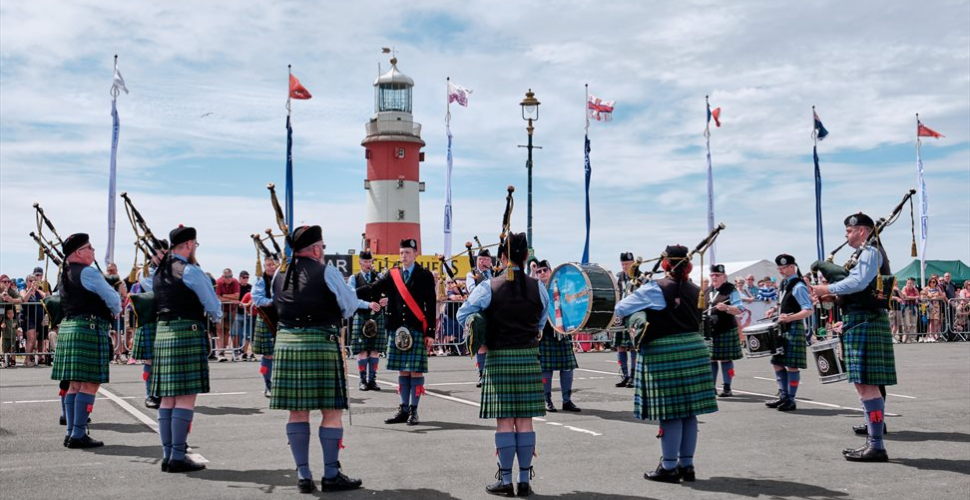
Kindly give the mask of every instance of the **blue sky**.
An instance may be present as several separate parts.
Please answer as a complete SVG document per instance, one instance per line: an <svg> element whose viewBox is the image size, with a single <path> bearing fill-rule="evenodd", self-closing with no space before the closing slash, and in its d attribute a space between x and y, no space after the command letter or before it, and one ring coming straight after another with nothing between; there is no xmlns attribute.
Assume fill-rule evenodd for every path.
<svg viewBox="0 0 970 500"><path fill-rule="evenodd" d="M717 219L729 226L718 242L719 261L756 260L787 252L806 264L815 257L811 109L814 104L831 135L821 145L825 239L830 249L842 241L842 218L858 210L884 217L916 181L914 113L947 138L925 141L923 151L930 205L929 259L970 259L970 3L963 1L908 3L819 1L795 5L713 1L648 4L641 2L516 2L514 9L496 8L493 2L357 2L324 6L313 2L64 2L37 1L0 4L0 272L20 276L34 266L32 202L41 202L62 233L91 232L100 256L105 248L112 56L117 53L131 94L119 97L121 124L118 191L127 191L157 233L182 223L199 227L204 268L252 269L255 257L248 235L274 225L265 183L284 183L286 64L315 96L293 105L294 154L297 182L296 220L323 225L329 251L356 248L365 222L363 126L373 113L373 78L389 64L379 48L394 46L401 70L416 80L414 114L427 144L421 174L428 187L420 202L424 249L441 252L445 157L445 77L474 90L469 108L453 109L455 250L476 234L485 242L497 239L506 184L518 187L513 229L526 230L525 128L518 104L529 87L542 103L536 130L534 227L536 252L555 263L580 259L583 245L583 143L584 83L597 97L618 102L613 122L592 124L592 259L615 269L621 250L651 258L669 243L696 244L706 233L704 95L722 109L723 126L712 133ZM884 238L895 269L909 263L909 221L902 220ZM133 261L131 229L119 210L116 256L123 270Z"/></svg>

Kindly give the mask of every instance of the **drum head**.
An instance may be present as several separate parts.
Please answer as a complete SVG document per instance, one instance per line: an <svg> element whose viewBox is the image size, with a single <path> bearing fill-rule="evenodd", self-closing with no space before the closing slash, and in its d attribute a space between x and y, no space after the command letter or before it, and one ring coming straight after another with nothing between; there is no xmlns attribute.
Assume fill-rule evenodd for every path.
<svg viewBox="0 0 970 500"><path fill-rule="evenodd" d="M596 265L582 265L574 263L564 263L554 269L547 290L550 302L548 321L559 334L571 334L584 329L589 322L592 315L601 316L596 323L604 323L595 325L597 329L607 328L612 324L614 315L612 311L618 297L618 293L615 280L610 273ZM603 305L604 302L612 302L606 311Z"/></svg>

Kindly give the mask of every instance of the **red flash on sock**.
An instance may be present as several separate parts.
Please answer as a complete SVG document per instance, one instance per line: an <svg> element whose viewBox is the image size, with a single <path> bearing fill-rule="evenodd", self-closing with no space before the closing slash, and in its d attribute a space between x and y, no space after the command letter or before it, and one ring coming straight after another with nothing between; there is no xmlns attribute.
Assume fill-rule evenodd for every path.
<svg viewBox="0 0 970 500"><path fill-rule="evenodd" d="M358 366L359 372L365 372L367 368L366 366Z"/></svg>
<svg viewBox="0 0 970 500"><path fill-rule="evenodd" d="M735 374L735 370L733 369L729 369L728 372L728 376L732 378L734 378Z"/></svg>
<svg viewBox="0 0 970 500"><path fill-rule="evenodd" d="M656 437L657 438L659 439L662 438L664 432L662 428L658 428L658 433Z"/></svg>
<svg viewBox="0 0 970 500"><path fill-rule="evenodd" d="M874 410L869 413L869 419L871 423L876 424L883 423L884 417L883 411L879 410Z"/></svg>
<svg viewBox="0 0 970 500"><path fill-rule="evenodd" d="M59 397L63 398L66 395L67 391L65 390L60 390L59 393Z"/></svg>
<svg viewBox="0 0 970 500"><path fill-rule="evenodd" d="M343 439L341 438L342 439L338 440L338 449L345 449L345 447L343 443Z"/></svg>
<svg viewBox="0 0 970 500"><path fill-rule="evenodd" d="M192 427L192 422L189 422L188 428L187 430L187 434L191 433Z"/></svg>
<svg viewBox="0 0 970 500"><path fill-rule="evenodd" d="M423 396L425 393L424 387L423 385L419 385L415 387L415 396L418 397Z"/></svg>
<svg viewBox="0 0 970 500"><path fill-rule="evenodd" d="M791 380L789 385L793 387L797 387L799 385L799 381L795 380L792 381Z"/></svg>
<svg viewBox="0 0 970 500"><path fill-rule="evenodd" d="M262 375L266 375L268 372L268 370L266 366L261 366L259 370L259 373Z"/></svg>
<svg viewBox="0 0 970 500"><path fill-rule="evenodd" d="M397 391L396 391L399 396L401 393L401 387L399 384L397 387Z"/></svg>
<svg viewBox="0 0 970 500"><path fill-rule="evenodd" d="M543 385L544 384L548 383L548 379L544 378L542 380Z"/></svg>
<svg viewBox="0 0 970 500"><path fill-rule="evenodd" d="M93 413L93 404L88 404L86 410L89 414L92 413Z"/></svg>
<svg viewBox="0 0 970 500"><path fill-rule="evenodd" d="M142 375L143 381L148 381L150 376L149 372L147 372L143 371Z"/></svg>

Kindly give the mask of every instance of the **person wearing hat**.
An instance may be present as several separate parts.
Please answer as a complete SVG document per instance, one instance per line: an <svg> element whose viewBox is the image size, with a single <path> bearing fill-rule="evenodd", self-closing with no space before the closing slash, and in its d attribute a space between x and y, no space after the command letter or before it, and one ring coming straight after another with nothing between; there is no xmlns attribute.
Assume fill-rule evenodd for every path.
<svg viewBox="0 0 970 500"><path fill-rule="evenodd" d="M155 321L147 322L138 317L138 327L134 333L132 353L132 359L143 360L143 372L142 377L146 387L145 407L155 409L159 408L161 399L151 394L150 376L152 369L152 352L157 326ZM138 283L139 293L148 293L153 292L153 284L154 276L169 247L168 240L158 240L158 245L154 247L155 254L152 258L150 264L149 275L139 277Z"/></svg>
<svg viewBox="0 0 970 500"><path fill-rule="evenodd" d="M770 359L779 389L778 397L774 400L765 403L766 407L785 412L797 410L795 399L800 382L800 369L807 368L805 319L810 317L815 313L808 288L804 281L793 256L786 254L780 254L774 260L783 279L781 286L782 291L779 303L767 311L766 317L774 316L776 312L783 339L784 353L773 355Z"/></svg>
<svg viewBox="0 0 970 500"><path fill-rule="evenodd" d="M476 286L491 278L492 274L492 258L487 248L483 248L478 251L476 263L475 267L467 273L465 280L467 295L470 296ZM482 385L482 380L487 348L483 345L476 353L476 366L478 370L479 380L475 387L480 388Z"/></svg>
<svg viewBox="0 0 970 500"><path fill-rule="evenodd" d="M733 396L731 389L734 373L734 360L743 359L736 317L745 310L740 293L733 284L729 283L723 263L710 266L711 289L709 294L713 296L709 301L712 310L708 317L711 324L711 343L710 347L711 365L711 372L716 387L719 370L723 375L723 387L719 397L729 397Z"/></svg>
<svg viewBox="0 0 970 500"><path fill-rule="evenodd" d="M863 447L856 449L843 449L843 457L848 461L881 462L889 461L883 440L885 429L884 415L885 409L885 398L881 392L886 385L895 385L897 380L892 340L886 301L876 297L876 282L880 275L891 275L888 258L881 246L867 245L867 241L874 229L874 221L864 213L849 215L845 221L847 243L858 252L858 264L850 270L846 278L835 283L814 286L813 290L817 296L832 294L841 295L843 302L843 354L849 382L853 383L862 402L867 426L867 442Z"/></svg>
<svg viewBox="0 0 970 500"><path fill-rule="evenodd" d="M542 371L539 359L539 336L547 321L549 299L545 286L524 273L524 262L528 255L528 242L524 233L509 234L509 244L500 246L499 257L504 267L511 266L513 277L503 273L480 284L458 311L457 318L462 325L471 314L481 312L487 321L488 329L486 343L488 347L480 409L480 418L487 419L495 418L497 423L495 442L498 461L497 482L486 486L486 492L493 495L510 496L527 496L531 495L532 460L536 445L536 434L533 428L533 417L544 417ZM518 459L517 487L512 485L512 467L514 458Z"/></svg>
<svg viewBox="0 0 970 500"><path fill-rule="evenodd" d="M631 375L636 369L636 360L637 354L633 344L633 340L626 328L621 328L615 334L614 343L617 353L617 360L622 378L620 382L616 383L615 387L634 387L633 379ZM621 299L633 293L637 286L638 279L641 273L635 262L632 252L621 252L620 257L622 271L617 274L617 281L621 294ZM635 277L629 276L632 268ZM632 365L633 371L629 370Z"/></svg>
<svg viewBox="0 0 970 500"><path fill-rule="evenodd" d="M321 484L322 491L354 490L362 485L362 480L350 478L342 473L338 455L343 437L342 414L349 406L345 368L340 335L341 322L354 314L359 302L355 293L347 287L340 272L331 265L324 264L324 248L321 226L305 226L296 228L287 239L293 251L293 259L282 275L277 274L272 283L273 300L279 316L277 336L274 349L275 363L273 376L275 384L270 401L270 408L290 411L286 431L289 444L297 469L299 492L308 494L315 489L309 464L310 412L319 409L323 415L317 434L323 450L324 474Z"/></svg>
<svg viewBox="0 0 970 500"><path fill-rule="evenodd" d="M616 305L615 312L621 317L627 317L644 310L648 325L639 346L640 361L637 367L634 396L634 415L641 420L659 420L659 437L661 441L662 457L656 470L645 473L644 478L653 481L672 483L695 480L694 455L698 438L698 415L716 412L717 406L714 383L711 376L709 351L700 331L701 314L698 309L699 287L691 282L689 277L692 269L687 248L679 245L667 246L663 254L661 265L666 274L663 278L646 283Z"/></svg>
<svg viewBox="0 0 970 500"><path fill-rule="evenodd" d="M376 382L380 356L387 351L387 333L385 329L384 313L379 309L387 303L387 298L381 298L377 304L377 310L372 310L371 303L361 302L368 307L358 308L352 322L351 333L351 351L357 358L359 377L359 390L364 391L370 390L377 391L382 390ZM348 278L347 283L351 290L356 291L357 287L367 285L378 280L380 276L374 268L372 253L367 249L360 253L359 258L360 272ZM368 338L363 335L363 327L368 320L373 320L376 324L377 334L373 337Z"/></svg>
<svg viewBox="0 0 970 500"><path fill-rule="evenodd" d="M542 371L546 412L557 412L552 400L552 380L554 372L559 371L563 411L578 412L582 411L571 400L574 371L578 366L570 337L557 333L553 328L551 322L546 321L539 344L539 354ZM552 269L547 259L536 262L535 276L548 292L548 286L551 279Z"/></svg>
<svg viewBox="0 0 970 500"><path fill-rule="evenodd" d="M253 352L260 355L260 367L259 371L264 381L264 396L270 399L272 387L272 374L275 337L261 316L257 313L254 327ZM264 308L273 306L273 293L271 284L278 268L278 262L271 256L266 256L263 262L263 275L258 277L251 294L254 307Z"/></svg>
<svg viewBox="0 0 970 500"><path fill-rule="evenodd" d="M387 369L399 372L399 391L401 403L395 415L385 420L386 424L406 423L410 425L418 425L418 404L424 392L425 376L428 370L427 351L433 346L436 322L436 280L431 272L416 264L417 242L413 239L402 239L399 250L400 266L390 270L375 282L357 288L358 297L372 302L379 301L384 297L388 299L385 314L386 327L389 334L387 353ZM410 337L410 343L406 342L406 332Z"/></svg>
<svg viewBox="0 0 970 500"><path fill-rule="evenodd" d="M162 471L173 473L198 471L204 469L206 465L194 461L186 455L188 434L193 420L196 394L209 392L209 370L208 363L209 345L206 318L214 322L222 321L221 304L207 275L196 263L196 252L199 245L195 228L179 225L169 233L170 250L162 259L153 277L152 285L157 313L157 322L155 338L152 348L151 394L161 399L158 414L159 433L163 450Z"/></svg>
<svg viewBox="0 0 970 500"><path fill-rule="evenodd" d="M67 432L64 443L68 448L90 448L103 446L103 442L92 439L87 433L88 418L93 409L96 394L101 384L109 382L109 365L111 358L111 344L109 334L112 320L121 313L121 299L119 293L109 285L102 273L92 266L95 261L95 251L86 233L76 233L64 240L62 250L65 256L58 287L63 315L59 328L57 347L51 375L52 380L71 382L64 400Z"/></svg>

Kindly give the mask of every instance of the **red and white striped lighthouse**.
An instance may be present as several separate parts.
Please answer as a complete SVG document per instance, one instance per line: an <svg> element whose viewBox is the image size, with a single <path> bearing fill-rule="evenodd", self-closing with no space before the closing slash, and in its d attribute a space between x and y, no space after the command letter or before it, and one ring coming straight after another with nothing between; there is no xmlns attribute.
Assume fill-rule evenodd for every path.
<svg viewBox="0 0 970 500"><path fill-rule="evenodd" d="M366 136L362 142L367 160L367 176L365 183L368 199L365 234L365 245L375 254L397 254L401 239L410 238L417 240L419 255L421 251L419 193L424 191L424 183L419 180L419 165L425 154L419 150L426 144L420 137L421 125L412 120L412 89L415 81L399 71L396 65L398 59L391 57L391 69L379 76L375 82L375 114L366 125Z"/></svg>

